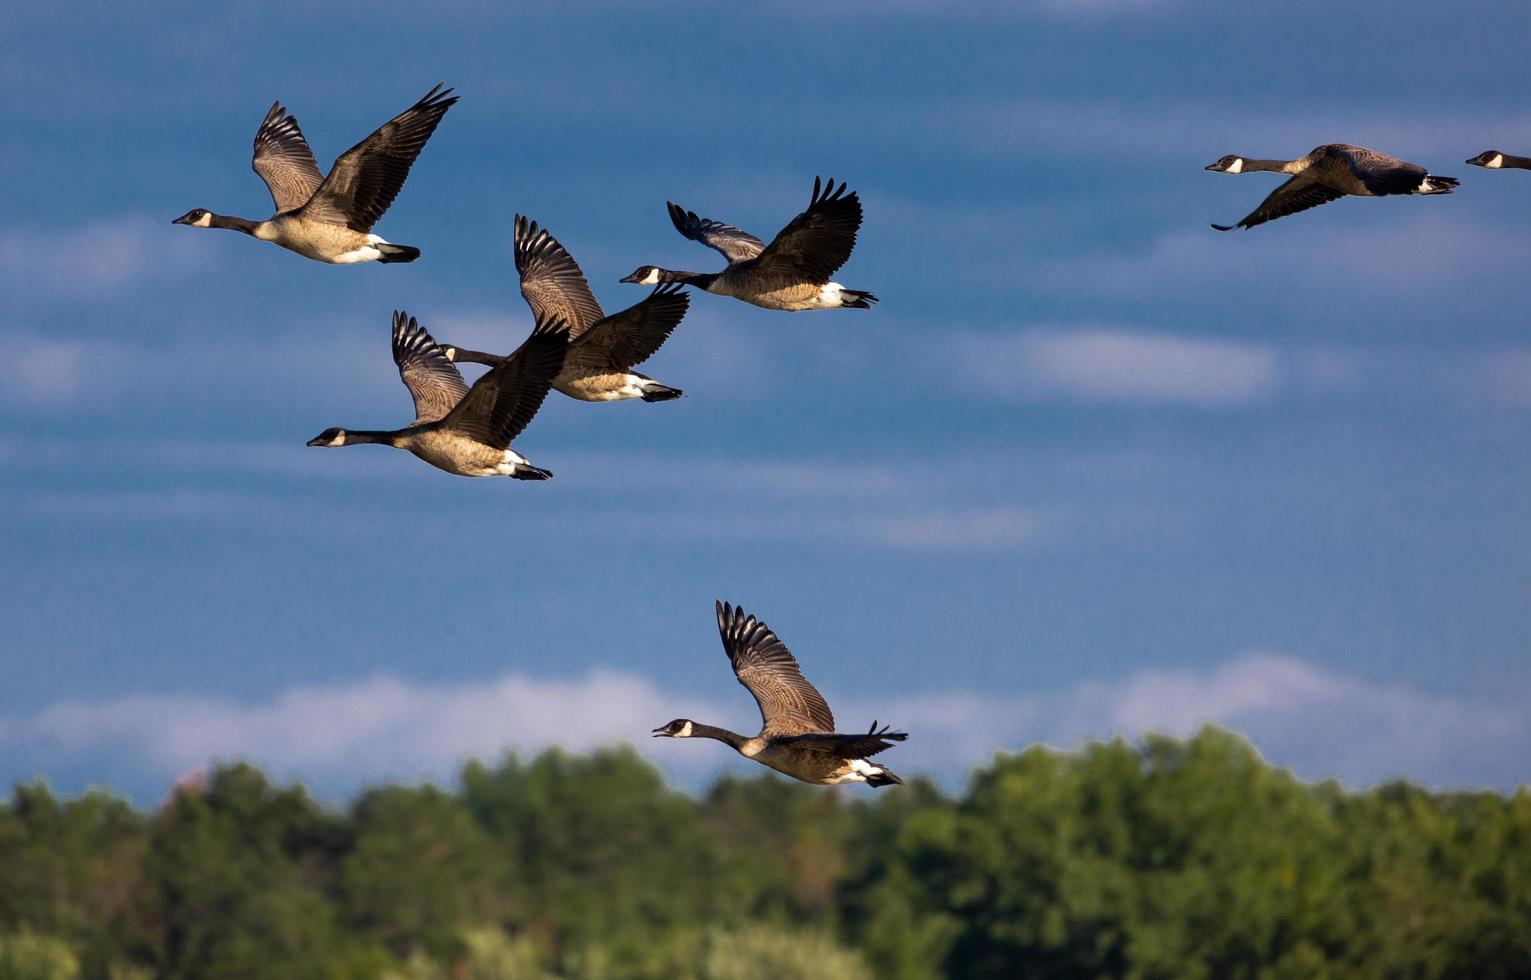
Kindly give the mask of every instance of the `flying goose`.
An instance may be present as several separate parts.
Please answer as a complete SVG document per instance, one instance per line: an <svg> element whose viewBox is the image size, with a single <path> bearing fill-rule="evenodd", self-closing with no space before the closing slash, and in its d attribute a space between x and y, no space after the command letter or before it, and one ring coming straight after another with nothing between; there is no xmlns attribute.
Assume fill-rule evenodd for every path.
<svg viewBox="0 0 1531 980"><path fill-rule="evenodd" d="M744 756L798 780L816 784L863 782L875 787L904 782L884 765L866 760L907 738L907 733L877 727L875 720L865 734L836 734L833 715L820 693L805 678L791 652L767 625L722 601L716 603L717 621L722 642L737 678L758 702L763 721L762 731L752 738L687 719L676 719L653 731L654 737L711 738L724 742Z"/></svg>
<svg viewBox="0 0 1531 980"><path fill-rule="evenodd" d="M1507 154L1494 150L1488 150L1466 161L1467 164L1482 167L1486 169L1526 169L1531 170L1531 158Z"/></svg>
<svg viewBox="0 0 1531 980"><path fill-rule="evenodd" d="M685 315L690 301L680 285L660 285L642 302L608 317L603 313L579 267L567 250L537 223L516 214L514 221L514 254L523 296L537 319L556 315L570 324L570 346L564 365L552 384L556 390L582 401L610 401L640 398L650 403L678 398L682 393L632 369L657 351ZM452 360L497 365L504 357L442 344L447 357Z"/></svg>
<svg viewBox="0 0 1531 980"><path fill-rule="evenodd" d="M172 222L199 228L221 228L237 230L318 261L334 264L412 262L421 255L418 248L390 243L370 231L398 195L414 161L448 109L458 100L439 84L424 97L336 159L327 177L322 174L297 121L279 102L272 105L255 136L252 166L268 187L274 202L276 214L262 222L222 215L197 207Z"/></svg>
<svg viewBox="0 0 1531 980"><path fill-rule="evenodd" d="M307 443L310 447L333 447L363 444L384 444L409 451L432 466L463 477L508 476L523 480L548 480L553 474L532 464L509 446L536 414L562 364L568 344L568 324L554 316L539 320L533 333L519 349L468 387L460 374L431 336L403 311L393 314L393 354L402 380L414 402L417 418L405 428L389 431L355 431L331 427Z"/></svg>
<svg viewBox="0 0 1531 980"><path fill-rule="evenodd" d="M644 264L621 282L645 285L679 282L719 295L730 296L767 309L794 311L842 308L870 309L877 297L866 291L848 289L829 278L847 261L853 249L863 212L856 192L846 194L844 181L837 188L832 177L823 187L817 177L809 207L787 224L769 245L738 228L699 216L672 202L666 202L673 224L684 237L716 249L730 264L719 273L678 272Z"/></svg>
<svg viewBox="0 0 1531 980"><path fill-rule="evenodd" d="M1306 155L1290 161L1253 159L1232 155L1225 156L1204 168L1209 171L1237 174L1262 171L1293 175L1263 201L1257 209L1233 226L1211 225L1216 230L1227 231L1237 227L1246 229L1351 195L1367 197L1403 194L1449 194L1459 182L1455 178L1432 175L1425 168L1365 148L1343 144L1327 144L1317 147Z"/></svg>

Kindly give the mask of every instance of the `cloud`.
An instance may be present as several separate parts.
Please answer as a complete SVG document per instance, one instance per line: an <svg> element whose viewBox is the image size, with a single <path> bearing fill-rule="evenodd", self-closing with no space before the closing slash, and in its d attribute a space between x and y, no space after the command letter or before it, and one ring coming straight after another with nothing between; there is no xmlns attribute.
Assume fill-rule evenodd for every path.
<svg viewBox="0 0 1531 980"><path fill-rule="evenodd" d="M651 742L648 730L674 717L695 717L746 728L754 714L737 698L705 698L664 690L643 676L597 669L575 679L538 679L511 672L483 683L430 683L380 676L358 682L295 688L268 701L251 703L178 695L140 695L102 703L62 702L25 716L0 717L0 753L18 748L30 760L121 752L162 782L214 760L244 758L270 768L277 776L303 778L332 793L382 779L448 779L464 759L559 746L579 751L626 742L685 782L740 762L716 749ZM1088 683L1055 694L1008 698L981 693L933 693L871 700L860 694L838 701L842 729L856 728L874 717L911 731L911 740L897 748L898 769L932 774L954 788L970 767L986 762L995 750L1016 750L1039 740L1069 747L1078 741L1155 731L1185 736L1209 721L1246 733L1267 758L1308 778L1337 777L1356 788L1401 775L1435 786L1510 786L1528 779L1523 760L1531 756L1531 720L1510 700L1483 702L1360 679L1285 656L1250 652L1209 671L1143 670L1111 683Z"/></svg>
<svg viewBox="0 0 1531 980"><path fill-rule="evenodd" d="M1061 395L1089 400L1168 402L1197 405L1223 405L1248 403L1270 395L1282 378L1276 353L1264 346L1227 341L1193 339L1115 329L1082 329L1067 331L1038 330L999 338L968 338L962 357L967 370L993 393L1030 398Z"/></svg>
<svg viewBox="0 0 1531 980"><path fill-rule="evenodd" d="M54 406L68 401L75 395L82 381L86 350L81 343L32 337L6 337L7 350L6 357L0 359L0 401L35 406Z"/></svg>
<svg viewBox="0 0 1531 980"><path fill-rule="evenodd" d="M141 215L126 215L63 228L12 227L0 230L0 283L26 296L42 292L72 295L82 291L96 296L148 281L162 279L200 266L206 253L184 237L170 238L152 233L169 228L168 219L154 219Z"/></svg>
<svg viewBox="0 0 1531 980"><path fill-rule="evenodd" d="M1488 356L1481 370L1481 377L1486 381L1488 394L1503 406L1517 408L1531 408L1531 347L1504 350Z"/></svg>

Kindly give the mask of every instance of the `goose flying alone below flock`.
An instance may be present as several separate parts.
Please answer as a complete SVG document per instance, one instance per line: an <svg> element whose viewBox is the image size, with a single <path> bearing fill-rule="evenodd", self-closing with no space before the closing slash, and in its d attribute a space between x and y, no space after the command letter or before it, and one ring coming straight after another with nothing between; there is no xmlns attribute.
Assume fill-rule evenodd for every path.
<svg viewBox="0 0 1531 980"><path fill-rule="evenodd" d="M1467 164L1481 167L1487 169L1526 169L1531 170L1531 157L1516 156L1493 150L1488 150L1466 161Z"/></svg>
<svg viewBox="0 0 1531 980"><path fill-rule="evenodd" d="M537 467L509 446L536 414L561 366L568 346L568 324L556 317L541 319L526 343L469 387L432 337L403 311L393 313L393 353L401 379L412 396L417 416L409 426L392 431L357 431L331 427L307 443L310 447L334 447L363 444L382 444L409 451L426 462L455 475L472 477L507 476L523 480L547 480L553 473Z"/></svg>
<svg viewBox="0 0 1531 980"><path fill-rule="evenodd" d="M318 261L334 264L413 262L421 254L418 248L390 243L372 232L372 228L394 201L419 153L457 97L439 84L424 97L336 159L328 176L322 174L297 121L280 103L273 103L255 137L252 166L271 192L275 208L273 217L259 221L219 214L197 207L172 222L198 228L221 228L239 231Z"/></svg>
<svg viewBox="0 0 1531 980"><path fill-rule="evenodd" d="M537 319L556 315L570 324L570 347L562 369L553 381L553 389L582 401L610 401L640 398L651 403L678 398L683 393L632 369L656 352L685 315L690 301L679 285L662 285L642 302L606 317L579 267L568 251L537 223L517 214L514 220L514 253L522 294ZM444 344L447 357L452 360L497 365L504 357Z"/></svg>
<svg viewBox="0 0 1531 980"><path fill-rule="evenodd" d="M756 699L764 724L759 734L749 737L687 719L676 719L653 731L654 737L709 738L724 742L743 756L804 782L824 785L860 782L876 787L904 782L884 765L867 761L870 757L907 738L907 733L877 727L875 720L865 734L836 734L833 715L819 691L804 677L795 658L769 626L722 601L715 603L719 632L737 679Z"/></svg>
<svg viewBox="0 0 1531 980"><path fill-rule="evenodd" d="M787 224L769 245L736 227L701 217L672 202L666 202L673 224L684 237L711 247L727 258L729 265L719 273L696 273L669 270L650 265L641 266L621 282L644 285L679 282L719 295L730 296L767 309L793 311L844 308L870 309L878 298L867 291L848 289L830 278L852 254L863 213L857 192L845 193L846 185L830 179L824 184L816 177L809 207Z"/></svg>
<svg viewBox="0 0 1531 980"><path fill-rule="evenodd" d="M1305 155L1290 161L1255 159L1229 154L1204 168L1209 171L1238 174L1262 171L1292 175L1252 212L1234 226L1212 225L1215 230L1228 231L1236 227L1246 229L1336 200L1347 195L1369 197L1405 194L1434 195L1451 193L1458 179L1430 174L1425 168L1365 148L1343 144L1325 144Z"/></svg>

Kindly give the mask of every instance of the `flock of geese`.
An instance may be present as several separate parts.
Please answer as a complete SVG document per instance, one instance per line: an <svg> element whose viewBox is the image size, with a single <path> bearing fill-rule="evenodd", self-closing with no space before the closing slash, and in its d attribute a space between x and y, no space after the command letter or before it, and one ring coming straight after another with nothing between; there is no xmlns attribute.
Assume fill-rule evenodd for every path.
<svg viewBox="0 0 1531 980"><path fill-rule="evenodd" d="M642 302L607 316L573 257L545 228L518 214L514 222L514 257L522 294L534 316L533 332L511 354L500 355L439 343L406 311L393 313L391 352L415 407L414 421L394 430L325 429L308 446L389 445L457 476L547 480L553 475L510 447L537 414L550 388L579 401L672 401L683 392L634 369L656 353L689 311L687 287L782 312L871 308L878 300L872 292L843 286L832 278L850 257L862 219L861 200L841 182L816 179L808 205L768 243L740 229L667 202L671 223L682 236L718 251L728 263L718 272L685 272L643 264L621 282L655 287ZM421 249L389 242L372 231L402 189L412 165L457 97L441 84L336 159L328 174L322 173L297 120L278 102L271 106L255 135L252 167L268 187L275 210L271 217L255 221L196 208L173 220L177 225L235 230L323 263L413 263ZM884 766L867 760L908 736L873 723L865 734L840 734L824 697L807 681L790 651L764 623L725 602L716 607L718 630L738 681L754 696L762 716L762 730L751 737L681 718L654 730L654 737L715 738L744 756L799 780L819 784L862 782L875 787L903 782ZM1460 182L1382 153L1347 144L1327 144L1291 161L1226 155L1205 169L1230 174L1273 171L1289 178L1235 226L1212 225L1219 231L1249 228L1348 196L1448 195ZM1465 162L1489 169L1531 169L1531 159L1489 150ZM470 387L456 365L461 362L489 367Z"/></svg>

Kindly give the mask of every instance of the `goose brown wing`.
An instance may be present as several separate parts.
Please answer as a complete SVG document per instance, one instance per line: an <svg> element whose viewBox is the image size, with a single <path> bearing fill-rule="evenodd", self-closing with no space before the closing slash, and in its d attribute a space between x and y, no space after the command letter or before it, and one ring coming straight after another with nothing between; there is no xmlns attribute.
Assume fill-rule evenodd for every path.
<svg viewBox="0 0 1531 980"><path fill-rule="evenodd" d="M757 257L756 266L763 274L775 276L790 275L809 282L825 282L847 261L854 247L863 214L857 192L846 193L846 184L842 181L837 188L832 178L822 185L819 178L815 178L815 184L809 207L790 222Z"/></svg>
<svg viewBox="0 0 1531 980"><path fill-rule="evenodd" d="M442 419L441 425L462 433L492 448L504 449L525 429L540 407L563 364L568 347L568 324L559 317L539 319L533 332L519 348L477 381L458 405Z"/></svg>
<svg viewBox="0 0 1531 980"><path fill-rule="evenodd" d="M1413 194L1429 174L1426 168L1362 147L1336 146L1329 150L1337 160L1341 161L1372 195Z"/></svg>
<svg viewBox="0 0 1531 980"><path fill-rule="evenodd" d="M780 738L779 742L808 750L835 754L845 758L866 758L891 748L893 743L904 741L908 737L906 732L890 730L890 725L879 729L875 720L868 732L860 734L814 733Z"/></svg>
<svg viewBox="0 0 1531 980"><path fill-rule="evenodd" d="M289 114L279 102L274 102L254 137L252 168L263 181L272 195L276 213L294 210L307 203L323 182L324 178L295 117Z"/></svg>
<svg viewBox="0 0 1531 980"><path fill-rule="evenodd" d="M1228 231L1235 227L1248 229L1263 223L1316 207L1344 197L1345 193L1317 182L1300 174L1292 177L1276 189L1252 212L1234 226L1211 225L1218 231Z"/></svg>
<svg viewBox="0 0 1531 980"><path fill-rule="evenodd" d="M567 361L591 372L627 371L649 358L663 345L688 310L689 298L682 285L677 283L660 285L644 300L595 323L571 347Z"/></svg>
<svg viewBox="0 0 1531 980"><path fill-rule="evenodd" d="M805 678L791 652L765 624L720 600L716 606L720 636L739 682L753 695L761 711L763 722L762 735L780 735L834 732L833 715L820 693Z"/></svg>
<svg viewBox="0 0 1531 980"><path fill-rule="evenodd" d="M672 202L666 204L673 224L684 237L703 244L719 252L732 264L755 258L766 248L765 243L741 229L715 220L699 217L695 212L689 211Z"/></svg>
<svg viewBox="0 0 1531 980"><path fill-rule="evenodd" d="M577 338L603 318L604 314L580 268L570 254L546 229L518 214L514 220L514 255L522 294L536 317L559 316L569 323L571 339Z"/></svg>
<svg viewBox="0 0 1531 980"><path fill-rule="evenodd" d="M390 120L338 158L323 183L302 210L305 216L335 224L342 224L358 232L369 232L395 199L418 155L448 109L457 101L457 97L449 97L451 90L438 85L418 102Z"/></svg>
<svg viewBox="0 0 1531 980"><path fill-rule="evenodd" d="M415 425L440 420L460 403L469 390L460 372L428 332L419 326L415 318L402 311L395 311L393 315L392 351L401 379L412 397L416 411Z"/></svg>

